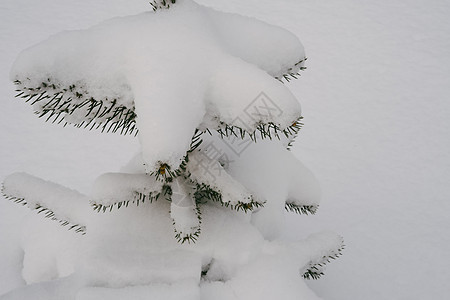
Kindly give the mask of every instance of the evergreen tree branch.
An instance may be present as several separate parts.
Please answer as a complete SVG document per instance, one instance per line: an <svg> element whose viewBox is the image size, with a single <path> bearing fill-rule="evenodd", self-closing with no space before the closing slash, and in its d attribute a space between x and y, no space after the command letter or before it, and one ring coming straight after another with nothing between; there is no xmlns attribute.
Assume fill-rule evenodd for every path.
<svg viewBox="0 0 450 300"><path fill-rule="evenodd" d="M286 211L291 212L293 212L299 214L303 214L307 215L310 214L314 215L317 211L319 207L318 205L301 205L291 202L287 202L286 201L285 206Z"/></svg>
<svg viewBox="0 0 450 300"><path fill-rule="evenodd" d="M306 57L301 60L292 66L285 69L280 75L274 77L276 79L283 83L285 82L289 82L293 79L297 79L301 76L300 71L304 71L308 68L304 65L307 59Z"/></svg>
<svg viewBox="0 0 450 300"><path fill-rule="evenodd" d="M327 264L334 260L335 260L341 256L343 251L345 247L344 242L342 237L340 237L340 242L334 249L330 249L327 254L315 259L311 260L308 264L304 269L302 276L306 279L312 279L316 280L321 278L324 274L325 269Z"/></svg>
<svg viewBox="0 0 450 300"><path fill-rule="evenodd" d="M264 206L264 204L253 199L252 195L249 202L245 202L239 201L233 205L228 201L223 200L222 193L216 190L207 184L203 183L194 182L195 186L194 199L195 197L196 202L200 203L204 203L209 201L216 202L223 206L232 209L230 210L242 211L246 213L262 207Z"/></svg>
<svg viewBox="0 0 450 300"><path fill-rule="evenodd" d="M103 132L118 132L123 135L130 134L137 134L136 119L136 115L134 111L134 107L129 107L119 104L122 100L119 98L110 100L109 98L99 99L92 98L82 85L72 85L65 87L58 85L50 79L46 82L42 82L38 87L29 87L24 83L18 80L14 81L17 87L16 92L16 97L24 100L32 105L39 118L43 118L48 122L66 125L71 124L77 128L99 129Z"/></svg>
<svg viewBox="0 0 450 300"><path fill-rule="evenodd" d="M14 81L17 93L16 97L23 99L34 107L35 111L39 118L44 118L46 122L56 123L65 125L72 124L77 128L99 129L103 132L118 132L122 134L137 134L138 130L136 126L136 115L133 107L129 107L121 103L130 103L130 99L124 102L120 95L117 99L97 99L89 95L89 93L82 83L73 84L68 86L63 86L49 77L46 81L37 86L30 86L30 80L28 79ZM283 74L274 78L282 81L284 78L287 82L292 78L297 78L298 71L305 69L304 64L306 57L293 66L286 69ZM258 130L262 138L272 138L272 133L271 129L273 129L273 135L277 136L280 128L273 123L258 125ZM245 130L241 128L220 123L218 131L221 135L227 136L230 134L237 135L238 131L242 138L245 136ZM175 4L175 0L156 0L151 3L154 9L163 8L169 8L171 4ZM250 137L256 141L256 136L255 132L246 132ZM289 128L282 130L284 134L291 134Z"/></svg>
<svg viewBox="0 0 450 300"><path fill-rule="evenodd" d="M22 197L19 197L6 193L4 185L2 185L1 192L4 198L24 206L28 206L31 210L35 211L39 214L43 213L45 217L58 222L63 226L67 227L69 230L73 230L77 233L81 233L82 235L86 235L86 226L84 225L73 223L72 222L58 217L55 212L39 203L27 203L26 199Z"/></svg>
<svg viewBox="0 0 450 300"><path fill-rule="evenodd" d="M130 204L138 206L149 201L151 203L167 196L170 191L169 187L161 181L158 181L146 174L112 173L107 173L98 177L94 183L90 197L90 202L94 210L98 212L112 211L114 209L119 209L123 207L128 207Z"/></svg>
<svg viewBox="0 0 450 300"><path fill-rule="evenodd" d="M107 211L111 212L115 209L119 209L123 207L128 207L130 204L138 206L147 202L152 203L167 195L168 191L167 186L164 186L160 192L156 193L148 192L150 193L144 193L135 191L132 200L127 200L115 202L114 204L107 205L95 202L91 200L91 205L94 211L106 213Z"/></svg>
<svg viewBox="0 0 450 300"><path fill-rule="evenodd" d="M300 130L304 124L302 123L303 117L301 116L289 126L283 129L278 125L272 122L258 124L255 131L251 132L245 129L238 126L232 125L227 124L219 121L217 131L221 137L221 138L234 136L238 138L245 139L247 136L251 138L252 141L257 142L258 139L264 140L269 139L271 140L275 138L280 140L282 136L287 138L294 139L298 134Z"/></svg>
<svg viewBox="0 0 450 300"><path fill-rule="evenodd" d="M175 238L178 242L182 244L187 243L196 243L201 233L201 229L202 219L200 207L197 205L195 208L195 212L197 219L198 223L197 227L193 228L194 232L188 232L188 233L178 230L177 229L176 219L172 219L173 221L173 226L175 234Z"/></svg>
<svg viewBox="0 0 450 300"><path fill-rule="evenodd" d="M168 187L168 200L171 204L169 213L172 219L173 229L175 233L175 238L180 244L189 243L195 243L198 239L201 233L202 216L201 215L200 205L195 200L192 196L192 188L191 181L183 176L181 176Z"/></svg>
<svg viewBox="0 0 450 300"><path fill-rule="evenodd" d="M152 7L154 11L157 11L159 9L169 9L171 4L175 4L176 2L176 0L155 0L151 2L149 2Z"/></svg>
<svg viewBox="0 0 450 300"><path fill-rule="evenodd" d="M290 143L288 145L288 151L304 124L302 123L303 117L301 116L287 128L281 129L280 126L272 122L259 124L254 132L248 132L247 130L240 127L219 122L217 131L222 139L223 138L233 136L244 139L248 136L256 143L258 140L271 139L275 138L279 140L283 137L290 139ZM214 130L209 128L202 130L197 128L194 133L188 150L181 164L177 169L173 169L168 163L160 162L156 170L149 173L150 176L154 176L158 180L167 183L169 183L179 176L186 173L186 169L189 162L189 155L195 152L203 143L202 135L206 133L212 134L211 130Z"/></svg>

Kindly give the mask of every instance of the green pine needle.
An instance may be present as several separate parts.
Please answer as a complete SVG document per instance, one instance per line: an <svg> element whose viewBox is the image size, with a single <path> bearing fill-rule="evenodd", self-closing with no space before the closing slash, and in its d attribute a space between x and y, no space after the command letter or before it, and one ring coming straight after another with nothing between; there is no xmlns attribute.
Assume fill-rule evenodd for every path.
<svg viewBox="0 0 450 300"><path fill-rule="evenodd" d="M264 204L254 200L252 196L249 202L238 202L237 204L233 205L228 202L223 201L222 194L221 192L214 189L209 185L202 183L194 182L195 186L194 199L199 203L204 203L210 201L220 203L224 207L230 208L230 209L238 211L242 211L246 213L253 211L258 208L264 207Z"/></svg>
<svg viewBox="0 0 450 300"><path fill-rule="evenodd" d="M170 8L170 4L175 4L176 2L176 0L155 0L151 2L149 2L155 12L156 11L159 9L168 9Z"/></svg>
<svg viewBox="0 0 450 300"><path fill-rule="evenodd" d="M23 99L34 107L35 113L39 118L43 118L48 122L66 125L71 124L77 128L99 129L103 132L118 132L123 135L132 134L136 135L138 131L136 125L136 115L134 111L134 107L130 108L122 105L118 105L118 99L110 100L106 98L102 100L95 99L89 96L87 92L81 86L71 85L68 87L62 87L57 85L49 78L47 82L42 82L40 86L33 88L28 87L19 80L14 82L17 86L17 92L16 97ZM65 118L79 112L84 112L84 120L77 123L71 123Z"/></svg>
<svg viewBox="0 0 450 300"><path fill-rule="evenodd" d="M301 75L298 71L303 71L307 69L303 64L306 62L307 58L305 56L305 58L296 63L295 65L286 69L285 71L281 72L282 75L277 76L274 78L278 80L283 83L285 82L283 81L289 82L293 79L298 79Z"/></svg>
<svg viewBox="0 0 450 300"><path fill-rule="evenodd" d="M175 238L177 242L182 244L186 243L190 244L192 243L196 243L201 233L201 228L202 220L200 207L197 202L197 204L195 210L196 211L196 215L198 219L198 225L195 229L195 232L191 233L187 233L181 232L176 229L176 222L173 218L172 220L173 222L173 226L175 234Z"/></svg>
<svg viewBox="0 0 450 300"><path fill-rule="evenodd" d="M123 201L117 202L111 205L105 205L93 202L90 203L94 211L106 213L107 212L111 212L115 209L119 209L123 207L127 207L131 204L138 206L147 202L152 203L158 200L162 197L166 198L171 195L171 191L170 187L165 185L160 192L156 193L146 193L146 194L139 192L134 192L134 196L132 200Z"/></svg>
<svg viewBox="0 0 450 300"><path fill-rule="evenodd" d="M334 260L340 257L345 247L343 239L342 240L340 245L337 249L333 250L332 250L330 254L321 258L320 261L316 262L310 262L308 266L307 265L306 270L302 275L302 277L306 279L311 279L315 280L319 279L324 275L324 271L327 264L331 262L331 260Z"/></svg>
<svg viewBox="0 0 450 300"><path fill-rule="evenodd" d="M318 205L299 205L291 202L287 202L286 201L285 206L286 211L291 212L295 212L293 213L308 215L310 214L314 215L317 211L319 207Z"/></svg>

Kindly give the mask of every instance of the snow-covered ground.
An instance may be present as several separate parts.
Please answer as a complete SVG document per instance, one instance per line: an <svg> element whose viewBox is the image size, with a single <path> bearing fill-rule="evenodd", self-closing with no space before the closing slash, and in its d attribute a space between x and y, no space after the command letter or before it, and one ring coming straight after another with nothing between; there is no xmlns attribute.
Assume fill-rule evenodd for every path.
<svg viewBox="0 0 450 300"><path fill-rule="evenodd" d="M288 85L302 103L305 125L294 149L298 157L315 172L321 183L324 194L320 210L316 216L308 217L289 216L286 238L302 238L315 231L331 229L343 235L347 246L343 257L329 266L325 278L309 284L318 295L326 299L444 299L449 292L450 260L447 256L450 250L450 219L446 216L450 209L450 151L450 103L445 97L450 94L450 2L442 0L424 0L367 2L354 0L332 1L203 0L198 2L223 10L252 16L288 29L299 36L306 48L308 69L299 80ZM86 192L98 174L119 170L138 149L138 139L111 134L104 134L48 124L34 117L29 106L14 98L14 89L7 76L12 63L21 50L62 30L86 28L112 16L133 14L151 9L147 1L99 0L84 2L73 0L3 0L0 4L0 99L3 111L0 120L0 178L17 171L24 171ZM24 283L20 279L21 253L18 246L21 220L26 210L5 200L0 202L0 295Z"/></svg>

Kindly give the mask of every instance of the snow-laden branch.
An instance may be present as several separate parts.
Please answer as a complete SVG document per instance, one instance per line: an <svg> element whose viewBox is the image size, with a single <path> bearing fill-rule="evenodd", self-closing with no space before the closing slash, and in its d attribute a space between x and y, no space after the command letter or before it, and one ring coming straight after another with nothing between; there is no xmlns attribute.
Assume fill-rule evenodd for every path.
<svg viewBox="0 0 450 300"><path fill-rule="evenodd" d="M86 230L85 220L90 211L88 198L76 191L52 182L43 180L34 176L24 173L14 173L6 178L3 183L2 192L6 198L26 206L31 209L43 214L46 217L59 222L63 225L78 232L85 234Z"/></svg>

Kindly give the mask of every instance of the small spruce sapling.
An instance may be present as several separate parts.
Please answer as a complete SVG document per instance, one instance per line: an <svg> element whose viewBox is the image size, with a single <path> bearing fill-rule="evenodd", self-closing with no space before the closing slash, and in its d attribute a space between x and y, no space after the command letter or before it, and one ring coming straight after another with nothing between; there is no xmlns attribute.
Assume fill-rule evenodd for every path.
<svg viewBox="0 0 450 300"><path fill-rule="evenodd" d="M175 239L181 244L195 244L202 236L203 225L202 216L205 207L217 206L250 216L248 224L264 232L264 223L271 210L280 208L300 214L315 214L318 208L318 193L307 194L308 183L315 184L313 176L305 170L296 177L300 164L289 152L303 124L299 103L284 84L300 76L299 72L305 69L306 58L302 46L296 37L282 29L250 18L220 12L198 5L192 1L159 0L150 2L153 12L106 22L87 30L63 33L24 51L15 63L11 75L17 90L17 97L31 104L38 117L54 123L123 134L137 135L142 145L142 167L140 172L107 174L100 176L95 183L92 194L88 196L24 173L16 173L5 179L2 190L5 197L40 213L79 233L89 235L88 210L104 213L163 202L172 221ZM256 190L250 180L240 180L237 171L246 167L245 152L258 151L258 146L277 156L266 158L290 172L281 182L286 192L281 204L272 199L269 194ZM304 278L319 279L326 263L340 255L343 248L342 238L332 235L327 246L308 258L303 266L298 266ZM206 278L211 262L202 267L202 277ZM166 121L167 113L176 124L169 127ZM254 173L253 184L265 177ZM185 105L191 107L184 113L179 113ZM280 144L283 148L272 148L269 144ZM104 49L115 49L105 56ZM117 40L107 40L113 34ZM97 38L103 42L90 43ZM245 147L237 149L239 143ZM260 38L255 40L256 32Z"/></svg>

